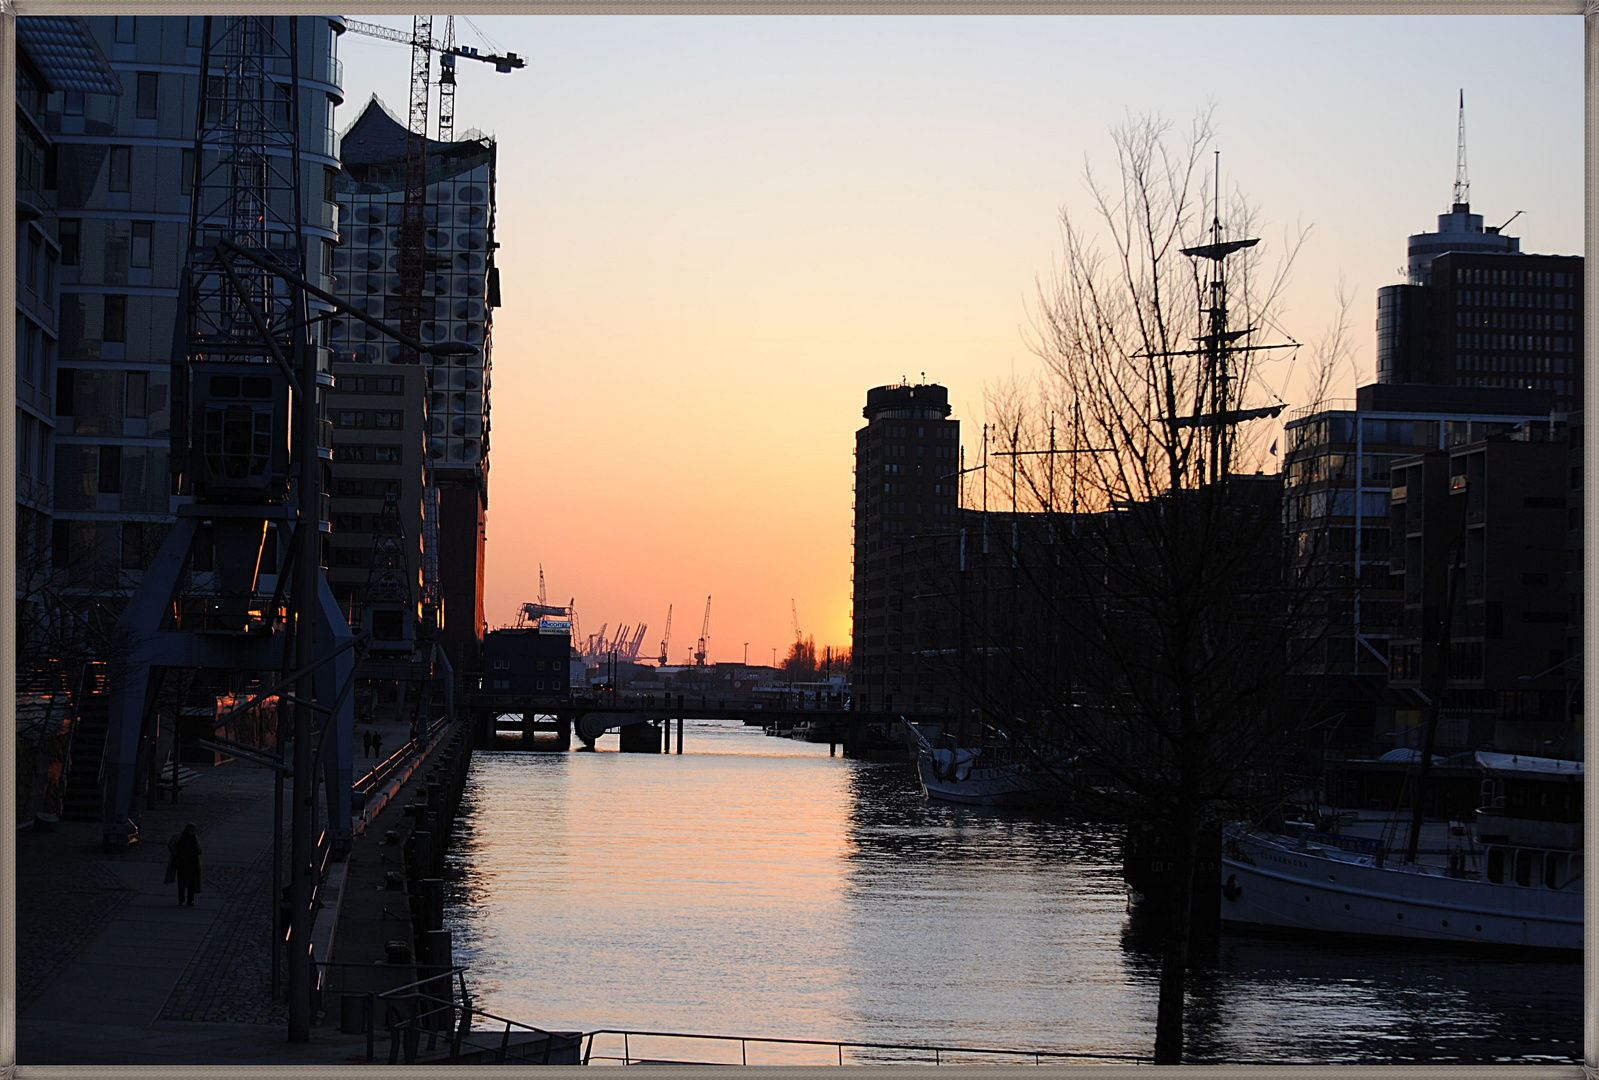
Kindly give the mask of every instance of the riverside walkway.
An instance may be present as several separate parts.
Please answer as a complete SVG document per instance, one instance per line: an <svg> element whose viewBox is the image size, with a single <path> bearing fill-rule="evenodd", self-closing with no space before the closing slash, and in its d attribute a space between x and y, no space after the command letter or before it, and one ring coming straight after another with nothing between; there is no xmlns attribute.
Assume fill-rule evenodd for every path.
<svg viewBox="0 0 1599 1080"><path fill-rule="evenodd" d="M160 802L143 816L142 841L115 853L103 849L99 822L61 821L54 832L17 832L17 1060L23 1065L328 1064L365 1061L365 1036L338 1034L336 1014L313 1028L310 1043L292 1044L286 1041L287 1007L270 995L273 914L271 851L273 796L272 772L240 762L199 767L176 803ZM202 888L192 908L177 905L175 886L165 884L166 838L194 821L202 849ZM407 740L405 724L379 724L386 745L395 749ZM319 922L333 918L328 906Z"/></svg>

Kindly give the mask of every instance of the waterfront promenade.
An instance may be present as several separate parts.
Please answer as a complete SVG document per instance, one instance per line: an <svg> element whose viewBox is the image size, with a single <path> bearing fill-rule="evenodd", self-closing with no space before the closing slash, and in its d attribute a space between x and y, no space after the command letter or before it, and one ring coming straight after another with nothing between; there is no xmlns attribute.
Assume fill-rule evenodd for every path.
<svg viewBox="0 0 1599 1080"><path fill-rule="evenodd" d="M272 937L272 773L238 761L214 767L198 766L175 806L166 800L144 813L143 841L117 853L103 850L100 823L63 821L53 833L23 829L17 833L18 1061L24 1064L323 1064L365 1061L365 1036L338 1034L336 1014L313 1028L309 1044L286 1042L286 1007L269 993ZM195 822L202 847L203 886L192 908L177 905L175 886L163 883L168 836ZM384 743L395 748L406 739L403 725L383 724ZM331 903L319 913L319 931L334 918Z"/></svg>

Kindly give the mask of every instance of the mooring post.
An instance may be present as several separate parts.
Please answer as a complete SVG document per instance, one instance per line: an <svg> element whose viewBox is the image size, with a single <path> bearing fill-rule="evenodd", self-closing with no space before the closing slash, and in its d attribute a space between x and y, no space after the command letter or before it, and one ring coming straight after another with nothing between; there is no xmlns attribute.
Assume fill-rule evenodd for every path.
<svg viewBox="0 0 1599 1080"><path fill-rule="evenodd" d="M679 694L677 698L678 709L677 712L677 742L676 753L681 756L683 752L684 730L684 695Z"/></svg>

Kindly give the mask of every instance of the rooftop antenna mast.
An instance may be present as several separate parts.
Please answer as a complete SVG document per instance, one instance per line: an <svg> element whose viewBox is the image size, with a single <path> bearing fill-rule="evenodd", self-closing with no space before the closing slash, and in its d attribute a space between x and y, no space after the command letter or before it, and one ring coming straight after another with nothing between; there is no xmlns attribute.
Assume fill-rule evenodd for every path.
<svg viewBox="0 0 1599 1080"><path fill-rule="evenodd" d="M1465 125L1463 87L1460 91L1457 150L1457 169L1453 192L1453 213L1469 212L1469 182L1467 168L1466 130Z"/></svg>

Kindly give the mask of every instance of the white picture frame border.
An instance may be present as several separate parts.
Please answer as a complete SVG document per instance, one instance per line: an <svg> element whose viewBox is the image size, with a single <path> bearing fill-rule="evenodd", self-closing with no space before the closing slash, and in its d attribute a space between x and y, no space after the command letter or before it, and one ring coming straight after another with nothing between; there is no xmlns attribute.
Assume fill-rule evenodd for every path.
<svg viewBox="0 0 1599 1080"><path fill-rule="evenodd" d="M765 3L754 0L480 0L474 3L440 0L425 7L435 14L504 15L1302 15L1580 15L1584 37L1584 250L1585 260L1584 411L1599 411L1599 274L1591 269L1599 252L1599 0L1133 0L793 0ZM284 1066L32 1066L16 1061L15 739L0 738L0 1073L0 1080L64 1080L145 1077L214 1078L346 1078L391 1076L401 1067L406 1077L469 1080L547 1075L560 1069L505 1066L425 1068L376 1065ZM1281 1077L1313 1080L1599 1080L1599 890L1585 890L1583 1065L1478 1066L1087 1066L1095 1077L1182 1077L1186 1080ZM136 0L0 0L0 193L9 207L16 201L15 19L20 15L218 15L246 13L327 14L330 5L291 0ZM13 253L0 273L0 582L15 579L16 280ZM16 605L0 604L0 713L9 732L16 729ZM1583 535L1597 539L1583 548L1584 581L1599 549L1599 500L1586 491L1586 478L1599 476L1599 438L1586 437L1583 446ZM1583 588L1583 683L1593 688L1599 676L1599 589ZM1584 787L1584 862L1599 867L1599 786L1589 781ZM943 1066L937 1075L982 1079L1033 1075L1036 1066ZM772 1079L835 1074L835 1069L770 1067L738 1071ZM391 4L357 0L339 5L339 14L412 14ZM16 252L16 217L0 213L0 253ZM684 1068L635 1067L629 1076L684 1078ZM1585 772L1599 764L1599 740L1585 742ZM845 1066L837 1072L901 1072L914 1067Z"/></svg>

